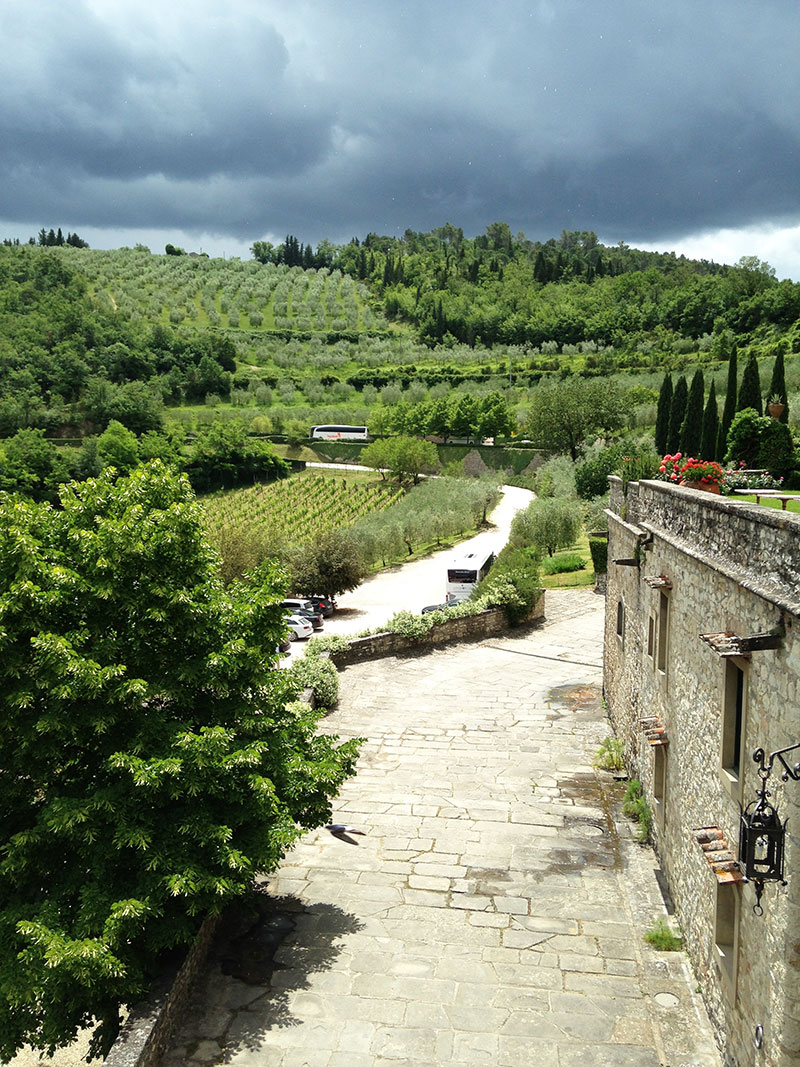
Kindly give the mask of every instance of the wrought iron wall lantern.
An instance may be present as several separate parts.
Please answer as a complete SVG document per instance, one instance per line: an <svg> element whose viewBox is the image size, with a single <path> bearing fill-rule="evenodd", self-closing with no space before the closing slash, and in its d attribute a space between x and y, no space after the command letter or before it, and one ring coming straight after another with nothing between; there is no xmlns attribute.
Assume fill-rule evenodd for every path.
<svg viewBox="0 0 800 1067"><path fill-rule="evenodd" d="M763 910L760 903L766 881L775 881L785 886L784 871L786 829L787 820L781 821L775 808L767 801L771 794L767 787L774 763L777 758L784 768L780 778L785 782L789 780L800 781L800 762L791 767L784 757L786 753L800 749L799 743L774 752L767 758L763 749L755 750L753 760L760 765L757 772L761 780L761 785L757 792L757 799L749 804L741 813L740 826L739 859L746 880L752 882L756 891L756 903L753 910L756 915L763 915Z"/></svg>

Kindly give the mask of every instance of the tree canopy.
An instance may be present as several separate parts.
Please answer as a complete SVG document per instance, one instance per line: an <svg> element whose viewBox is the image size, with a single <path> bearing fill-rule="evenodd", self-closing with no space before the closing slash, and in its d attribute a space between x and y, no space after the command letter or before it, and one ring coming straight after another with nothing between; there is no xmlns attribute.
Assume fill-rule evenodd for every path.
<svg viewBox="0 0 800 1067"><path fill-rule="evenodd" d="M525 430L533 444L550 452L568 451L574 460L582 452L586 439L593 434L614 432L624 424L625 411L623 393L620 387L610 382L575 378L534 389L531 394Z"/></svg>
<svg viewBox="0 0 800 1067"><path fill-rule="evenodd" d="M119 1005L143 995L164 950L191 939L202 916L251 889L256 873L272 869L302 832L329 819L331 798L354 766L358 744L316 734L316 714L291 702L296 695L284 673L274 670L276 646L283 628L283 574L266 565L246 585L223 586L187 480L154 463L116 480L108 474L61 490L60 507L0 493L0 826L0 1058L10 1058L25 1042L41 1049L65 1044L94 1017L102 1021L97 1042L105 1047L115 1034Z"/></svg>

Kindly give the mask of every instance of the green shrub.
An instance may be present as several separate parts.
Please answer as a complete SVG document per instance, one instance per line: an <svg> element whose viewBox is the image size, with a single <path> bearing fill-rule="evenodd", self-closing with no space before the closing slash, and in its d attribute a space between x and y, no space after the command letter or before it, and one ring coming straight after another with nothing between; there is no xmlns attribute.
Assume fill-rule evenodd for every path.
<svg viewBox="0 0 800 1067"><path fill-rule="evenodd" d="M769 418L759 436L758 466L768 470L772 476L778 478L785 477L792 469L794 465L794 449L791 431L787 425L774 418Z"/></svg>
<svg viewBox="0 0 800 1067"><path fill-rule="evenodd" d="M603 574L607 573L608 552L608 542L607 538L598 538L589 538L589 547L592 559L595 574Z"/></svg>
<svg viewBox="0 0 800 1067"><path fill-rule="evenodd" d="M570 553L563 555L545 559L542 564L542 572L549 575L574 572L585 568L587 561L577 553Z"/></svg>
<svg viewBox="0 0 800 1067"><path fill-rule="evenodd" d="M330 653L339 651L343 651L349 647L351 638L347 636L341 635L330 634L322 637L311 637L306 646L305 658L312 658L321 656L326 652Z"/></svg>
<svg viewBox="0 0 800 1067"><path fill-rule="evenodd" d="M646 800L641 782L636 779L632 779L628 786L622 806L622 812L639 823L639 842L644 843L650 839L652 828L652 813Z"/></svg>
<svg viewBox="0 0 800 1067"><path fill-rule="evenodd" d="M305 656L293 662L287 672L297 685L298 689L313 688L316 704L321 707L330 708L334 706L338 698L339 686L339 680L337 670L330 660L317 655L309 657Z"/></svg>
<svg viewBox="0 0 800 1067"><path fill-rule="evenodd" d="M540 554L534 546L516 547L508 544L501 552L489 573L477 587L470 602L478 601L487 606L503 606L512 625L526 618L541 595L540 570Z"/></svg>
<svg viewBox="0 0 800 1067"><path fill-rule="evenodd" d="M755 468L758 462L761 434L770 421L768 417L760 416L754 408L744 408L736 413L730 427L727 437L727 451L725 457L725 464L733 464L743 461L747 468Z"/></svg>
<svg viewBox="0 0 800 1067"><path fill-rule="evenodd" d="M432 627L435 621L429 616L440 614L436 612L425 615L417 615L407 610L402 610L391 617L382 629L385 632L393 632L407 637L416 638L424 636Z"/></svg>
<svg viewBox="0 0 800 1067"><path fill-rule="evenodd" d="M623 743L618 739L613 737L609 737L603 740L592 761L592 766L609 771L624 769L624 758L623 760L624 748Z"/></svg>
<svg viewBox="0 0 800 1067"><path fill-rule="evenodd" d="M583 499L589 499L606 493L608 489L608 477L617 471L623 454L623 449L621 445L617 444L604 449L595 456L576 466L575 471L575 484L578 495Z"/></svg>

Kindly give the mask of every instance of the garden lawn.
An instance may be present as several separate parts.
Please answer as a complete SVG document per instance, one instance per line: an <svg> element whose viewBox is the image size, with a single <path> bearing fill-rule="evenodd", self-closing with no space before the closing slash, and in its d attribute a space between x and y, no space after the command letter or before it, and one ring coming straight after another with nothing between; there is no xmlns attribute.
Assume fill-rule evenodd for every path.
<svg viewBox="0 0 800 1067"><path fill-rule="evenodd" d="M782 501L772 498L761 496L759 500L759 505L782 510ZM789 500L785 510L797 513L800 513L800 500ZM741 495L737 494L733 499L756 504L756 499L755 495Z"/></svg>
<svg viewBox="0 0 800 1067"><path fill-rule="evenodd" d="M574 544L568 548L556 552L553 557L544 557L557 560L577 553L586 560L586 565L583 569L560 574L541 574L541 583L544 588L568 588L593 586L595 582L595 577L587 534L584 530Z"/></svg>

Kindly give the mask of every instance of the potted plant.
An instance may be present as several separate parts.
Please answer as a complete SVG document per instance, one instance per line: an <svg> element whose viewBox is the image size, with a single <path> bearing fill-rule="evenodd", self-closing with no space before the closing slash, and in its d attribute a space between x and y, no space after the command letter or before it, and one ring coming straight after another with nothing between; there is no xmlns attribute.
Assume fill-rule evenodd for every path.
<svg viewBox="0 0 800 1067"><path fill-rule="evenodd" d="M785 409L785 404L781 395L776 393L769 397L767 405L767 409L770 416L776 419L780 419Z"/></svg>
<svg viewBox="0 0 800 1067"><path fill-rule="evenodd" d="M716 461L699 460L689 457L681 467L679 472L680 484L717 494L721 494L721 485L724 475L722 467Z"/></svg>

